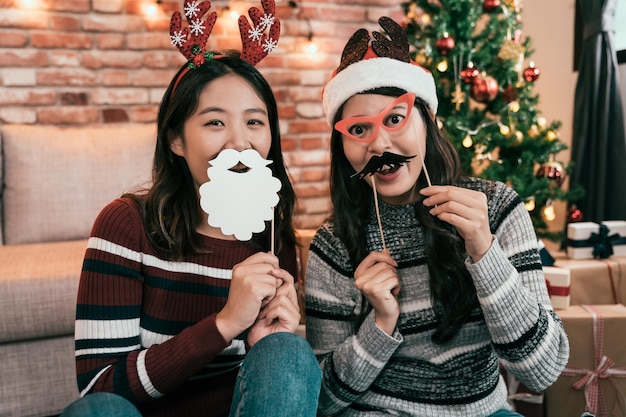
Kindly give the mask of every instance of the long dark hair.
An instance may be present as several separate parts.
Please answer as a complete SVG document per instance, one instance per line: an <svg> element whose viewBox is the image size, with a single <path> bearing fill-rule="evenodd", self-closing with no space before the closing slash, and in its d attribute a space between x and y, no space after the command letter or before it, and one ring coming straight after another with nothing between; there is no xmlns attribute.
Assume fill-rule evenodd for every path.
<svg viewBox="0 0 626 417"><path fill-rule="evenodd" d="M415 205L415 215L424 229L426 263L429 271L430 279L431 298L438 322L432 341L442 344L450 340L468 319L471 311L477 302L475 287L464 263L466 255L463 241L459 236L454 227L429 214L429 209L418 201ZM366 246L365 225L368 220L372 202L370 186L364 181L351 178L354 171L344 153L341 133L333 129L331 136L331 168L330 189L333 206L332 217L335 233L347 246L352 265L355 269L369 252ZM442 133L432 118L427 105L421 98L417 97L414 104L426 126L426 143L425 164L433 184L442 185L456 184L460 178L460 164L458 155L453 145ZM393 87L385 87L367 91L363 94L377 94L398 97L407 91ZM423 170L416 184L419 188L427 187L427 181ZM337 112L333 124L340 120L343 110L343 105Z"/></svg>
<svg viewBox="0 0 626 417"><path fill-rule="evenodd" d="M274 213L277 240L276 252L280 253L282 246L295 244L295 236L292 223L295 195L285 167L282 154L276 101L269 84L256 68L240 58L236 52L231 52L189 71L175 84L186 65L182 67L172 80L164 95L159 108L157 139L152 171L152 186L140 194L127 195L139 203L142 208L143 221L152 245L158 253L172 260L181 260L187 255L204 251L195 230L200 218L200 206L196 188L186 160L174 154L169 147L172 138L183 135L184 124L197 108L201 92L210 83L228 74L235 74L247 80L267 106L271 135L271 144L267 159L273 161L270 165L273 175L281 181L280 199ZM265 232L253 236L253 241L264 250L270 250L270 233L267 227Z"/></svg>

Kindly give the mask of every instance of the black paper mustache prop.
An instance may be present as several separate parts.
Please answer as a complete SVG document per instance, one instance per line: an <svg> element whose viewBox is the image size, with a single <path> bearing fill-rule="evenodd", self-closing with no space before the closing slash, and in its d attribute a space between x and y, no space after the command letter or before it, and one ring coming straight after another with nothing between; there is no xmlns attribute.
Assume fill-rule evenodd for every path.
<svg viewBox="0 0 626 417"><path fill-rule="evenodd" d="M372 156L364 168L359 172L352 175L351 177L358 177L358 179L362 179L367 175L372 175L381 171L386 166L393 169L401 166L417 155L410 156L406 156L388 152L384 152L381 156L376 155Z"/></svg>

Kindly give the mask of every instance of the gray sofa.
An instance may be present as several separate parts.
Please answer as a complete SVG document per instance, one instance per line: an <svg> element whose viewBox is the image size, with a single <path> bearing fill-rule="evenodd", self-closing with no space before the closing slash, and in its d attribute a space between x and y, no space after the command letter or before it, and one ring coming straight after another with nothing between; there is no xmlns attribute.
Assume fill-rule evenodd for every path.
<svg viewBox="0 0 626 417"><path fill-rule="evenodd" d="M93 221L101 208L114 198L148 181L156 135L155 125L130 125L63 128L51 126L5 125L0 127L0 363L0 416L57 416L67 404L78 397L74 359L74 319L77 287L87 240Z"/></svg>

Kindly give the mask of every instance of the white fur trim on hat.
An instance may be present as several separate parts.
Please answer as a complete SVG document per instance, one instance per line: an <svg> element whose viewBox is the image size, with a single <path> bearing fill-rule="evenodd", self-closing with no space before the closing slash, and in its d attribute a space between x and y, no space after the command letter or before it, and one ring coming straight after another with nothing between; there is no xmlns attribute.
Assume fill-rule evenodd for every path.
<svg viewBox="0 0 626 417"><path fill-rule="evenodd" d="M418 65L384 57L367 59L351 64L333 77L323 89L323 109L330 127L337 111L342 104L355 94L379 87L397 87L416 94L426 102L434 116L437 111L438 103L433 76L429 71Z"/></svg>

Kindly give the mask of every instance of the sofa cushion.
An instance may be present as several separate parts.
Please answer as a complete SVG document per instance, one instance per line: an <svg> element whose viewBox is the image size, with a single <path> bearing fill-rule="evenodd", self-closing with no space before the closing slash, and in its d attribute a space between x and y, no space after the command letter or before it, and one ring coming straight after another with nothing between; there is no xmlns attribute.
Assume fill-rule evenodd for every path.
<svg viewBox="0 0 626 417"><path fill-rule="evenodd" d="M62 335L73 335L74 331L76 300L80 274L88 240L19 245L10 245L0 246L0 318L0 346L4 343L32 339L40 339Z"/></svg>
<svg viewBox="0 0 626 417"><path fill-rule="evenodd" d="M16 244L83 239L88 237L92 224L100 210L113 199L149 180L157 128L151 124L140 124L81 127L65 127L22 125L6 125L2 127L4 162L4 190L3 194L4 244Z"/></svg>
<svg viewBox="0 0 626 417"><path fill-rule="evenodd" d="M31 340L18 343L0 344L0 362L2 366L2 376L0 380L0 416L57 416L68 404L79 398L76 380L74 350L74 337L71 335L55 338Z"/></svg>

